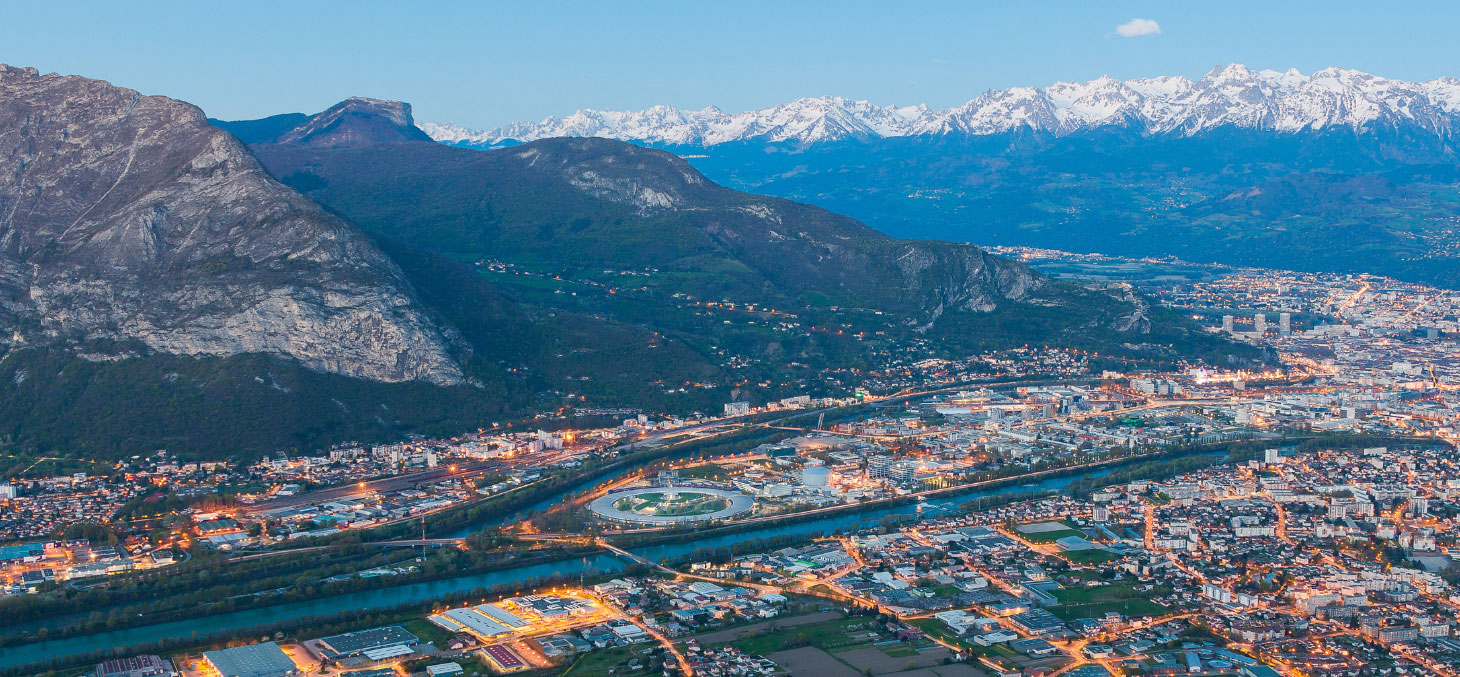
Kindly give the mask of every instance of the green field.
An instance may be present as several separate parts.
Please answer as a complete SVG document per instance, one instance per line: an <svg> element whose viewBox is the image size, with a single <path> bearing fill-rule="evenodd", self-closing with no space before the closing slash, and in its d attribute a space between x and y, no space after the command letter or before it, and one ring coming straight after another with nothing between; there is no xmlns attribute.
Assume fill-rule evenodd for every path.
<svg viewBox="0 0 1460 677"><path fill-rule="evenodd" d="M425 619L415 619L402 624L402 627L424 642L432 643L439 649L445 650L447 642L451 639L452 635L429 621Z"/></svg>
<svg viewBox="0 0 1460 677"><path fill-rule="evenodd" d="M640 658L640 665L647 664L647 657L641 654L644 646L633 646L601 649L579 655L560 675L580 675L585 677L626 671L628 663L635 658Z"/></svg>
<svg viewBox="0 0 1460 677"><path fill-rule="evenodd" d="M1074 564L1098 564L1116 560L1119 556L1109 551L1094 549L1089 550L1084 550L1061 552L1059 556Z"/></svg>
<svg viewBox="0 0 1460 677"><path fill-rule="evenodd" d="M691 516L708 514L720 511L730 507L730 500L709 493L687 492L674 492L672 499L668 493L650 493L627 497L614 502L613 508L623 511L643 515L678 516Z"/></svg>
<svg viewBox="0 0 1460 677"><path fill-rule="evenodd" d="M935 585L928 589L939 597L945 597L949 598L956 597L964 592L954 585Z"/></svg>
<svg viewBox="0 0 1460 677"><path fill-rule="evenodd" d="M1089 538L1086 533L1065 523L1065 528L1043 531L1025 532L1016 527L1015 532L1029 542L1039 544L1052 543L1062 538L1073 536L1083 538Z"/></svg>
<svg viewBox="0 0 1460 677"><path fill-rule="evenodd" d="M779 651L808 646L819 648L833 654L856 649L874 647L875 643L890 638L884 635L871 636L871 618L854 617L780 628L772 630L764 629L749 631L747 635L733 641L717 643L711 646L732 645L747 653L765 655ZM896 658L916 655L918 649L933 644L925 639L917 642L900 642L875 647L889 656Z"/></svg>
<svg viewBox="0 0 1460 677"><path fill-rule="evenodd" d="M872 645L873 641L864 636L870 632L870 619L860 618L849 618L832 620L768 631L753 631L747 636L728 643L747 653L762 655L803 646L814 646L828 651L843 650Z"/></svg>
<svg viewBox="0 0 1460 677"><path fill-rule="evenodd" d="M1073 536L1074 537L1086 538L1087 534L1082 531L1071 529L1066 530L1062 530L1029 534L1021 534L1024 538L1032 543L1041 544L1052 543L1060 539Z"/></svg>
<svg viewBox="0 0 1460 677"><path fill-rule="evenodd" d="M1130 585L1112 585L1090 588L1063 588L1053 591L1054 595L1062 604L1047 608L1052 614L1066 621L1087 617L1098 618L1111 611L1130 617L1157 615L1167 612L1167 608L1149 600L1152 596L1159 594L1161 590L1137 591Z"/></svg>
<svg viewBox="0 0 1460 677"><path fill-rule="evenodd" d="M707 463L678 470L680 477L687 479L723 479L729 476L721 465L711 463Z"/></svg>

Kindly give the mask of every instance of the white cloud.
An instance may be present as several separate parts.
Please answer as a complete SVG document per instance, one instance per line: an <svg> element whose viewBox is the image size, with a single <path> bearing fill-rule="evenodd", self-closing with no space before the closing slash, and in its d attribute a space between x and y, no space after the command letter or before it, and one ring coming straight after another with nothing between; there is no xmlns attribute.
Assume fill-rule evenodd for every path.
<svg viewBox="0 0 1460 677"><path fill-rule="evenodd" d="M1140 18L1135 18L1116 27L1116 31L1120 36L1129 38L1156 34L1160 34L1161 30L1159 25L1155 20Z"/></svg>

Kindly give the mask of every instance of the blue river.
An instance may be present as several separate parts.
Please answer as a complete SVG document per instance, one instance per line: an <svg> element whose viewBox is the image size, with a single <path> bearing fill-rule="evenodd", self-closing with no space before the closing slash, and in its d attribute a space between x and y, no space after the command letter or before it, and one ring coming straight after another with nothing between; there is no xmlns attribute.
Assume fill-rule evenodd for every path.
<svg viewBox="0 0 1460 677"><path fill-rule="evenodd" d="M485 573L403 585L227 613L183 621L154 624L0 648L0 668L8 668L111 647L126 646L168 638L198 636L216 632L266 625L282 619L331 614L344 610L364 611L437 598L463 591L557 575L597 575L621 570L627 563L608 553L580 559L552 562ZM784 525L771 524L763 528L677 543L640 548L635 553L654 561L681 557L701 548L728 547L751 540L793 535L806 535L875 526L881 518L918 512L933 518L955 512L960 504L982 496L1061 489L1080 477L1105 475L1120 466L1113 466L1096 471L1047 478L1039 482L945 495L918 505L907 504L836 513L823 518ZM554 498L527 509L540 510L555 502ZM452 536L459 537L488 525L480 525Z"/></svg>

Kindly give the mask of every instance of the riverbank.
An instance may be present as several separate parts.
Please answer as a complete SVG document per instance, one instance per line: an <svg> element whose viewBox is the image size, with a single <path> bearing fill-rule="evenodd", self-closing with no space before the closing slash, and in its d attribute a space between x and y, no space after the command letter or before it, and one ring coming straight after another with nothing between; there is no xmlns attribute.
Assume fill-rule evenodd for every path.
<svg viewBox="0 0 1460 677"><path fill-rule="evenodd" d="M193 619L32 642L0 649L0 669L95 652L97 646L141 648L179 638L203 637L263 626L280 618L321 618L349 609L354 614L370 613L408 603L427 603L479 588L501 585L524 587L535 578L561 575L573 579L621 571L629 565L611 555L599 554L555 562L419 583L375 589L326 598L262 607ZM790 524L769 524L731 534L711 534L682 543L664 543L635 547L635 553L652 561L671 561L707 548L727 547L737 543L783 537L809 537L813 534L859 529L866 525L876 525L882 518L907 512L905 505L872 507L851 514L817 515L813 519ZM1066 478L1049 478L1036 484L989 488L934 499L924 511L949 513L957 509L957 501L1002 493L1016 493L1028 487L1034 490L1057 490L1083 472Z"/></svg>
<svg viewBox="0 0 1460 677"><path fill-rule="evenodd" d="M259 627L280 619L319 618L341 613L368 614L406 604L428 604L469 591L497 585L525 587L536 578L558 576L581 579L621 571L627 564L611 556L596 553L576 559L373 590L187 620L43 641L0 649L0 669L91 653L98 647L127 647L133 653L148 645L196 636L207 636ZM959 512L963 503L991 496L1059 491L1084 477L1100 477L1128 464L1145 463L1164 454L1168 457L1222 453L1227 451L1185 449L1160 450L1153 455L1125 459L1092 472L1087 466L1051 470L1043 479L1032 483L1029 475L1001 479L999 485L950 488L923 499L912 513L905 502L894 505L857 505L857 511L810 515L793 523L785 521L751 525L732 532L698 532L680 542L659 541L632 545L635 554L651 561L671 561L758 540L806 538L818 534L852 531L877 524L886 517L906 518L911 515L942 516ZM1222 443L1248 451L1264 445L1292 444L1298 440ZM1308 446L1317 440L1306 439L1299 445Z"/></svg>

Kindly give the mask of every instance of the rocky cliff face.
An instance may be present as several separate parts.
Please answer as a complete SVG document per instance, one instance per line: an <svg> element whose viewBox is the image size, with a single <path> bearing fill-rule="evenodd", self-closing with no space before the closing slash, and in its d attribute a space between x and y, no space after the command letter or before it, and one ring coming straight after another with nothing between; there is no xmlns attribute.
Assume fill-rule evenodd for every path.
<svg viewBox="0 0 1460 677"><path fill-rule="evenodd" d="M461 369L450 355L447 332L424 311L396 265L353 228L269 177L246 148L229 134L209 125L196 107L164 97L146 96L99 81L0 65L0 345L73 344L102 341L139 342L156 351L189 355L264 353L287 356L320 371L384 381L424 380L445 385L462 380Z"/></svg>
<svg viewBox="0 0 1460 677"><path fill-rule="evenodd" d="M318 114L306 115L296 113L279 115L261 120L235 122L215 120L209 122L226 130L250 144L283 144L305 148L339 148L420 141L430 142L431 138L414 125L410 103L359 97L351 97Z"/></svg>

